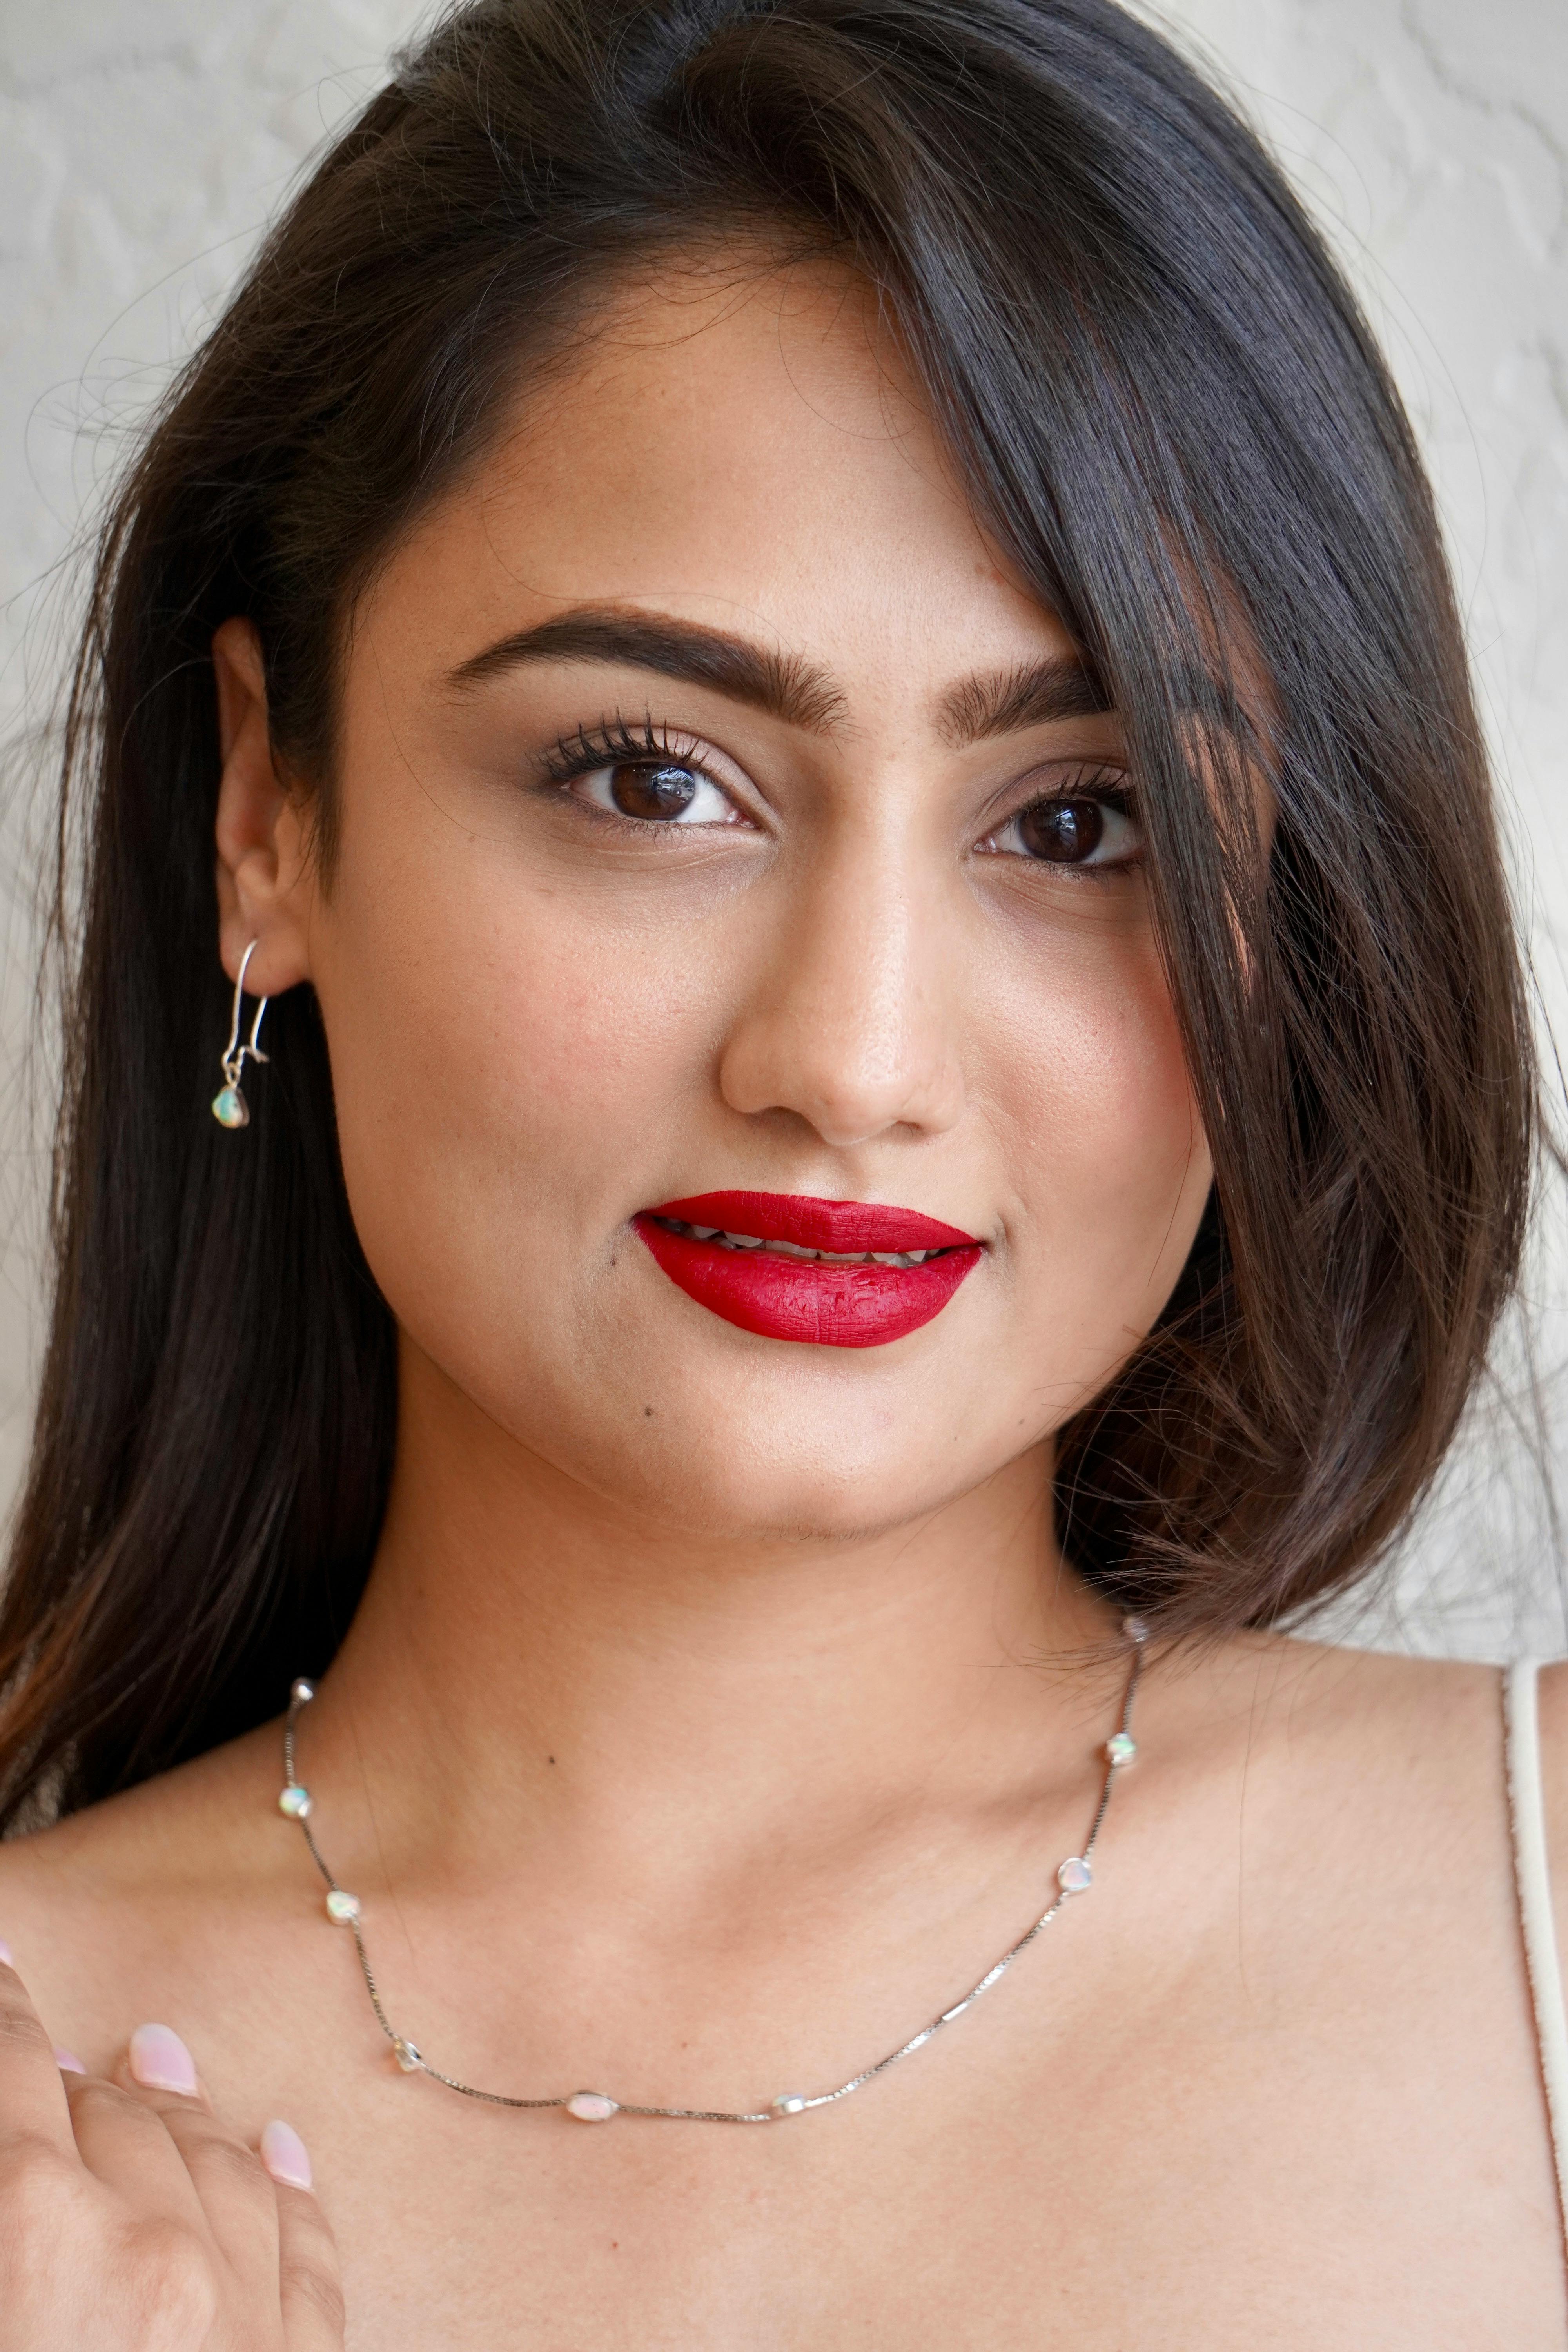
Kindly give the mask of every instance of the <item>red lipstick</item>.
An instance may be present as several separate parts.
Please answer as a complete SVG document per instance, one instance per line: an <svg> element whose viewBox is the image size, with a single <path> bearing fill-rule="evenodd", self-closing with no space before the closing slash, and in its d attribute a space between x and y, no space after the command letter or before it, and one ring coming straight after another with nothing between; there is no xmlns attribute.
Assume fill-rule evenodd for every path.
<svg viewBox="0 0 1568 2352"><path fill-rule="evenodd" d="M973 1237L936 1219L903 1208L736 1190L666 1202L637 1213L632 1223L664 1273L692 1298L734 1326L768 1338L838 1347L877 1347L906 1335L935 1318L980 1260L984 1247Z"/></svg>

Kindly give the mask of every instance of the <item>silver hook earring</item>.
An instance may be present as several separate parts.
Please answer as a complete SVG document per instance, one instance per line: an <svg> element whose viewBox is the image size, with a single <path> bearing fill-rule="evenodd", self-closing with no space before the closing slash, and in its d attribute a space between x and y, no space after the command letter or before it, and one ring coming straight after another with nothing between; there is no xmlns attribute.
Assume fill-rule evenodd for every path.
<svg viewBox="0 0 1568 2352"><path fill-rule="evenodd" d="M246 1044L239 1043L246 973L258 941L253 940L244 951L235 985L231 1025L227 1044L220 1061L226 1083L212 1101L211 1109L215 1119L226 1129L237 1129L248 1124L250 1115L240 1085L243 1069L247 1056L260 1065L270 1059L259 1047L258 1039L262 1020L269 999L261 997Z"/></svg>

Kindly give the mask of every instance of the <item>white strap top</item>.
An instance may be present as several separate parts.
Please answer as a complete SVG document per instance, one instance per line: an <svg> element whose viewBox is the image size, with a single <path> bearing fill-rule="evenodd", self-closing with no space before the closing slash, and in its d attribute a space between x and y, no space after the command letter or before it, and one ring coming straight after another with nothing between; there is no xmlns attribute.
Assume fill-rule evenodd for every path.
<svg viewBox="0 0 1568 2352"><path fill-rule="evenodd" d="M1568 2245L1568 2021L1552 1908L1542 1780L1538 1717L1538 1661L1525 1660L1510 1666L1502 1679L1508 1791L1519 1906L1558 2184L1560 2212Z"/></svg>

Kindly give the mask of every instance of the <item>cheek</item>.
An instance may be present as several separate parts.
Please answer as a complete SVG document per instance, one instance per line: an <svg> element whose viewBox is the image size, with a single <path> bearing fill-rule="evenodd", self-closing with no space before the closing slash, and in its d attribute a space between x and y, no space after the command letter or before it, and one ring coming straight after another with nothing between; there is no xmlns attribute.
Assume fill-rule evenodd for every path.
<svg viewBox="0 0 1568 2352"><path fill-rule="evenodd" d="M1034 1092L1036 1112L1052 1122L1051 1155L1062 1177L1071 1181L1076 1206L1098 1198L1108 1219L1142 1221L1170 1202L1184 1184L1195 1153L1206 1171L1206 1154L1175 1016L1157 957L1152 950L1120 962L1113 988L1092 988L1060 1005L1050 1027L1050 1077ZM1052 1095L1065 1096L1071 1115L1056 1122L1049 1108Z"/></svg>
<svg viewBox="0 0 1568 2352"><path fill-rule="evenodd" d="M573 1313L573 1288L604 1276L620 1223L645 1200L639 1182L704 1063L700 998L669 944L613 918L610 906L524 879L501 854L423 861L416 876L347 869L331 911L331 942L319 983L331 1041L344 1176L364 1251L395 1311L416 1337L433 1333L460 1309L505 1325L511 1346L528 1317Z"/></svg>
<svg viewBox="0 0 1568 2352"><path fill-rule="evenodd" d="M1091 1391L1156 1320L1191 1247L1211 1182L1211 1163L1160 958L1147 929L1091 942L1093 950L1055 957L1049 973L1019 974L994 1065L1016 1193L1007 1223L1012 1265L1030 1326L1041 1333L1055 1365Z"/></svg>

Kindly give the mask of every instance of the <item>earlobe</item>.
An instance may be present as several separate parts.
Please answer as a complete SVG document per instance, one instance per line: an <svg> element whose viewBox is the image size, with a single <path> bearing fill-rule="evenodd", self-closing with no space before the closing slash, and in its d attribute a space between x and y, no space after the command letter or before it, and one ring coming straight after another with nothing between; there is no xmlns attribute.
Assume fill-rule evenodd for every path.
<svg viewBox="0 0 1568 2352"><path fill-rule="evenodd" d="M312 886L302 812L277 769L269 731L264 657L254 623L238 616L225 622L214 635L213 651L222 767L215 827L221 958L231 980L253 940L251 987L259 994L277 995L310 977L308 916Z"/></svg>

